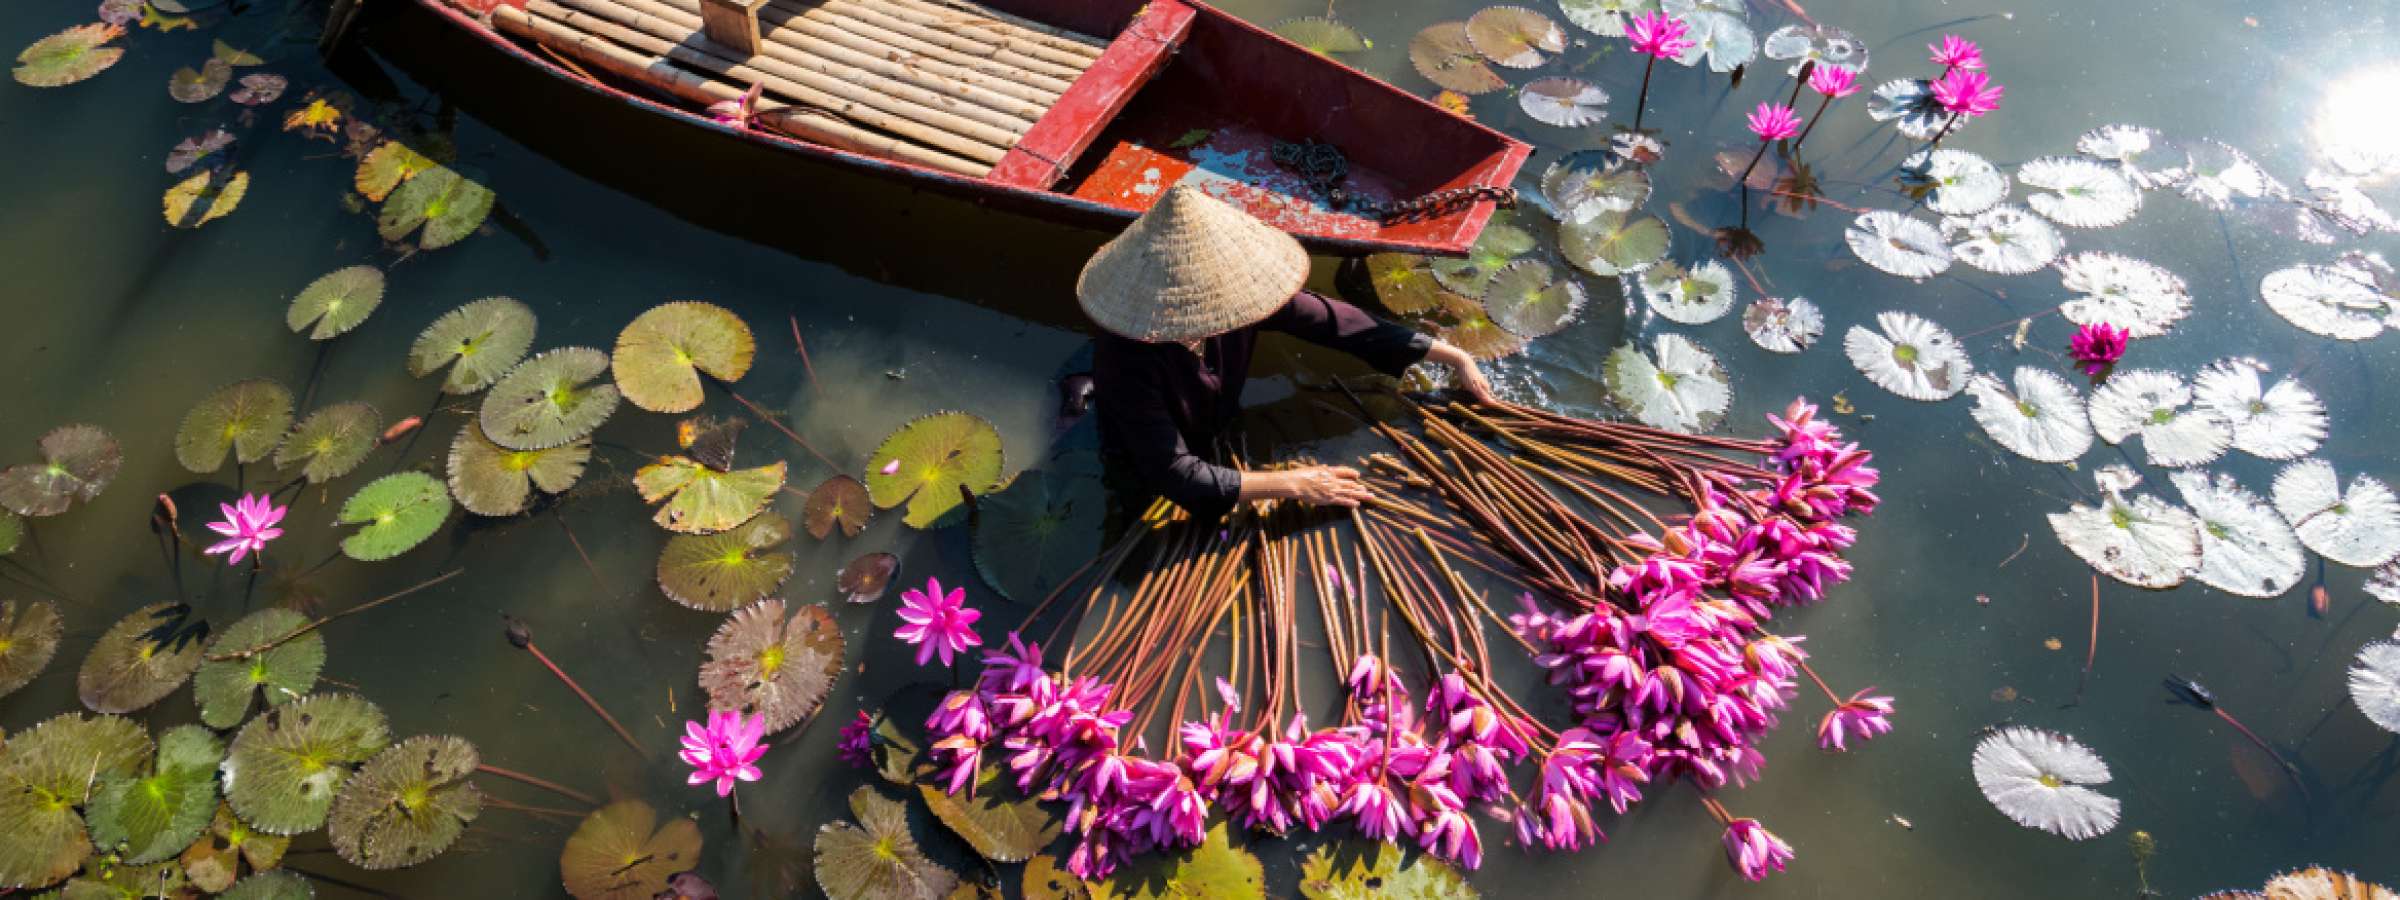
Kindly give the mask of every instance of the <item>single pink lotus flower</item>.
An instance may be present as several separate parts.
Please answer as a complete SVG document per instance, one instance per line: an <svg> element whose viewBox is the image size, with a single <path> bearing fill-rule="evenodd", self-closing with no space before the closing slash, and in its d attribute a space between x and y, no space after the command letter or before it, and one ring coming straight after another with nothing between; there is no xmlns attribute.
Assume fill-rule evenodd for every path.
<svg viewBox="0 0 2400 900"><path fill-rule="evenodd" d="M1763 143L1790 138L1800 132L1802 120L1790 106L1776 103L1761 103L1748 117L1748 127Z"/></svg>
<svg viewBox="0 0 2400 900"><path fill-rule="evenodd" d="M1633 50L1657 58L1673 58L1692 48L1696 43L1687 38L1688 26L1681 20L1662 12L1652 12L1633 17L1627 25L1626 34Z"/></svg>
<svg viewBox="0 0 2400 900"><path fill-rule="evenodd" d="M761 93L761 86L754 84L737 99L717 102L706 107L706 113L714 122L748 130L756 114L756 105Z"/></svg>
<svg viewBox="0 0 2400 900"><path fill-rule="evenodd" d="M266 544L284 533L280 528L273 527L283 519L289 506L275 506L267 495L244 494L234 505L220 504L220 510L225 517L224 521L208 523L207 528L229 538L205 549L206 554L230 553L228 564L238 564L249 553L263 553Z"/></svg>
<svg viewBox="0 0 2400 900"><path fill-rule="evenodd" d="M1723 836L1723 843L1730 861L1743 878L1754 882L1763 880L1769 874L1782 871L1794 854L1791 847L1766 829L1756 819L1742 818L1729 822Z"/></svg>
<svg viewBox="0 0 2400 900"><path fill-rule="evenodd" d="M1979 70L1985 67L1979 46L1974 42L1955 35L1944 35L1939 44L1928 45L1932 63L1945 67L1945 73L1957 69Z"/></svg>
<svg viewBox="0 0 2400 900"><path fill-rule="evenodd" d="M1995 111L1999 107L2005 88L1991 81L1985 73L1963 69L1955 69L1934 82L1930 90L1936 102L1954 115L1972 118Z"/></svg>
<svg viewBox="0 0 2400 900"><path fill-rule="evenodd" d="M873 719L862 709L856 715L854 719L841 728L837 748L839 759L854 768L864 769L873 767L872 744Z"/></svg>
<svg viewBox="0 0 2400 900"><path fill-rule="evenodd" d="M2127 330L2102 322L2081 325L2071 339L2069 350L2071 356L2087 375L2097 376L2104 373L2123 357L2128 347L2128 334Z"/></svg>
<svg viewBox="0 0 2400 900"><path fill-rule="evenodd" d="M1857 91L1856 76L1851 70L1831 65L1820 64L1813 69L1809 82L1811 89L1828 99L1837 99L1851 95Z"/></svg>
<svg viewBox="0 0 2400 900"><path fill-rule="evenodd" d="M904 591L900 616L906 623L895 632L895 636L918 648L917 664L923 666L938 653L943 667L951 666L954 655L983 644L971 625L980 618L980 611L964 607L964 589L952 589L945 593L938 579L929 579L925 589Z"/></svg>
<svg viewBox="0 0 2400 900"><path fill-rule="evenodd" d="M763 712L745 717L737 711L711 710L705 725L687 720L680 758L694 769L686 783L697 786L714 780L718 797L728 796L737 781L758 781L763 775L755 763L768 748L759 742L766 728Z"/></svg>
<svg viewBox="0 0 2400 900"><path fill-rule="evenodd" d="M1846 741L1854 737L1862 742L1893 730L1889 718L1894 709L1892 698L1887 696L1871 696L1863 689L1827 713L1820 721L1818 735L1821 749L1836 752L1847 751Z"/></svg>

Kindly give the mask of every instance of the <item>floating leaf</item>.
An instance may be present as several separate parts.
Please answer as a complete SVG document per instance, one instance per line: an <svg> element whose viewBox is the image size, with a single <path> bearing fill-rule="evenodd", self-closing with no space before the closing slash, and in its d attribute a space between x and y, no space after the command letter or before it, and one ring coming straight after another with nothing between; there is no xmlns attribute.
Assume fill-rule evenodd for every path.
<svg viewBox="0 0 2400 900"><path fill-rule="evenodd" d="M1373 45L1350 26L1327 17L1310 16L1289 19L1276 23L1272 29L1275 34L1321 55L1330 55L1363 51Z"/></svg>
<svg viewBox="0 0 2400 900"><path fill-rule="evenodd" d="M792 573L794 562L792 553L776 551L792 538L791 522L770 510L731 530L705 536L679 535L668 540L657 562L657 578L665 594L680 605L711 612L726 612L744 607L774 592Z"/></svg>
<svg viewBox="0 0 2400 900"><path fill-rule="evenodd" d="M145 4L142 0L102 0L97 11L98 16L102 22L110 25L123 26L135 25L141 18Z"/></svg>
<svg viewBox="0 0 2400 900"><path fill-rule="evenodd" d="M1929 210L1947 216L1965 216L1983 212L2007 198L2010 188L2009 178L1990 162L1971 152L1950 148L1938 148L1930 150L1921 150L1907 157L1901 164L1901 177L1904 185L1923 190L1923 202Z"/></svg>
<svg viewBox="0 0 2400 900"><path fill-rule="evenodd" d="M815 844L815 866L819 886L831 900L894 900L898 898L941 900L960 884L957 874L927 858L910 831L906 807L881 795L872 785L858 787L848 801L857 824L840 820L821 827Z"/></svg>
<svg viewBox="0 0 2400 900"><path fill-rule="evenodd" d="M198 70L188 67L179 69L170 76L168 91L172 98L182 103L198 103L213 99L222 93L231 79L232 68L220 59L209 59Z"/></svg>
<svg viewBox="0 0 2400 900"><path fill-rule="evenodd" d="M915 419L894 432L870 456L864 482L876 507L888 509L909 503L904 522L912 528L928 528L962 504L962 490L978 494L988 493L999 485L1005 466L1000 434L984 419L964 412L939 412Z"/></svg>
<svg viewBox="0 0 2400 900"><path fill-rule="evenodd" d="M2063 544L2099 572L2134 586L2156 589L2170 588L2199 571L2203 560L2199 519L2189 512L2146 494L2133 495L2130 500L2104 483L2104 498L2098 507L2075 505L2068 512L2050 514L2048 520Z"/></svg>
<svg viewBox="0 0 2400 900"><path fill-rule="evenodd" d="M208 660L201 664L194 678L194 695L203 725L224 731L240 724L250 711L254 697L262 693L269 708L307 695L315 686L326 659L326 645L322 635L311 630L246 659ZM208 644L208 654L231 654L281 639L305 627L310 620L298 612L283 607L270 607L250 614L237 621Z"/></svg>
<svg viewBox="0 0 2400 900"><path fill-rule="evenodd" d="M825 607L813 604L797 608L786 620L784 600L771 597L734 612L707 642L708 660L699 667L699 685L710 698L710 709L764 714L767 734L775 734L813 717L842 671L845 644L839 628Z"/></svg>
<svg viewBox="0 0 2400 900"><path fill-rule="evenodd" d="M234 47L220 39L212 41L212 58L225 63L230 66L241 67L264 65L265 60L255 54Z"/></svg>
<svg viewBox="0 0 2400 900"><path fill-rule="evenodd" d="M615 411L621 396L615 384L597 378L609 367L607 355L593 348L567 347L547 351L524 361L495 383L481 405L480 422L485 436L502 447L520 450L538 450L562 445L591 434Z"/></svg>
<svg viewBox="0 0 2400 900"><path fill-rule="evenodd" d="M1743 18L1717 10L1696 10L1680 15L1688 27L1686 34L1691 46L1673 59L1681 65L1694 66L1705 60L1711 71L1722 73L1731 72L1755 59L1757 52L1757 38Z"/></svg>
<svg viewBox="0 0 2400 900"><path fill-rule="evenodd" d="M241 880L220 896L217 900L314 900L314 889L310 882L301 876L288 871L277 870L254 874Z"/></svg>
<svg viewBox="0 0 2400 900"><path fill-rule="evenodd" d="M2189 175L2178 182L2177 188L2185 197L2210 210L2223 211L2232 209L2237 202L2288 194L2288 189L2270 175L2244 152L2218 141L2202 139L2186 148L2190 165Z"/></svg>
<svg viewBox="0 0 2400 900"><path fill-rule="evenodd" d="M1049 855L1037 855L1027 861L1021 878L1021 889L1024 900L1090 900L1092 894L1088 885L1063 868L1057 859Z"/></svg>
<svg viewBox="0 0 2400 900"><path fill-rule="evenodd" d="M273 707L241 728L222 767L228 801L242 820L254 828L272 834L293 835L323 826L336 796L355 765L364 762L391 743L384 715L374 704L351 694L316 694Z"/></svg>
<svg viewBox="0 0 2400 900"><path fill-rule="evenodd" d="M1569 223L1561 229L1560 251L1570 263L1591 274L1602 277L1636 274L1651 267L1666 257L1671 248L1671 231L1664 221L1656 217L1631 211L1603 210L1582 221Z"/></svg>
<svg viewBox="0 0 2400 900"><path fill-rule="evenodd" d="M235 142L234 136L220 128L214 128L196 137L185 138L172 148L165 160L165 171L170 174L180 174L202 161L224 152Z"/></svg>
<svg viewBox="0 0 2400 900"><path fill-rule="evenodd" d="M169 225L177 227L198 227L233 212L246 194L249 179L247 172L234 172L219 181L220 172L209 171L196 174L168 189L163 198L163 217Z"/></svg>
<svg viewBox="0 0 2400 900"><path fill-rule="evenodd" d="M2020 207L2004 204L1967 218L1945 218L1943 231L1957 242L1949 248L1954 258L1978 269L1996 274L2017 275L2033 272L2051 263L2063 251L2063 239L2051 224Z"/></svg>
<svg viewBox="0 0 2400 900"><path fill-rule="evenodd" d="M1102 900L1163 900L1200 897L1228 900L1265 897L1263 865L1249 851L1231 847L1226 824L1220 823L1211 828L1201 846L1185 850L1147 854L1119 868L1111 877L1092 884L1093 896Z"/></svg>
<svg viewBox="0 0 2400 900"><path fill-rule="evenodd" d="M710 534L738 526L760 513L786 481L787 463L780 461L764 466L721 473L686 457L667 457L636 471L635 486L647 503L665 502L653 518L663 529L688 534Z"/></svg>
<svg viewBox="0 0 2400 900"><path fill-rule="evenodd" d="M344 117L343 111L322 97L317 97L305 105L288 113L283 123L283 131L304 130L312 133L329 135L337 128Z"/></svg>
<svg viewBox="0 0 2400 900"><path fill-rule="evenodd" d="M1636 345L1629 343L1614 350L1605 361L1604 378L1611 402L1644 424L1673 431L1696 434L1711 430L1721 421L1733 398L1726 371L1711 353L1678 334L1664 333L1653 339L1654 357L1642 354Z"/></svg>
<svg viewBox="0 0 2400 900"><path fill-rule="evenodd" d="M1605 90L1587 81L1568 77L1547 77L1527 83L1518 93L1520 107L1535 121L1561 128L1578 128L1594 124L1603 119L1609 96Z"/></svg>
<svg viewBox="0 0 2400 900"><path fill-rule="evenodd" d="M19 515L39 518L65 512L75 500L89 501L97 497L122 466L122 455L117 441L103 429L86 423L61 426L45 433L38 443L44 462L14 465L0 471L0 505Z"/></svg>
<svg viewBox="0 0 2400 900"><path fill-rule="evenodd" d="M1096 474L1097 462L1093 460L1088 471L1074 471L1072 466L1023 473L1005 488L980 502L973 543L974 561L987 584L1004 597L1019 603L1038 603L1101 550L1108 496Z"/></svg>
<svg viewBox="0 0 2400 900"><path fill-rule="evenodd" d="M317 411L295 428L278 448L274 464L280 469L302 464L302 474L309 484L321 484L347 474L363 463L378 444L382 429L379 413L368 403L352 401L329 406Z"/></svg>
<svg viewBox="0 0 2400 900"><path fill-rule="evenodd" d="M1988 435L2003 448L2037 462L2064 463L2076 459L2090 448L2093 437L2084 401L2073 385L2053 371L2021 366L2013 373L2014 393L1994 375L1978 374L1969 379L1966 390L1977 402L1971 413Z"/></svg>
<svg viewBox="0 0 2400 900"><path fill-rule="evenodd" d="M1873 383L1904 398L1923 401L1945 400L1964 390L1972 366L1964 350L1947 330L1921 317L1898 311L1877 313L1878 332L1854 325L1845 335L1844 348L1852 363Z"/></svg>
<svg viewBox="0 0 2400 900"><path fill-rule="evenodd" d="M175 451L179 463L192 472L206 474L220 469L229 451L238 463L252 463L267 458L291 427L294 401L290 392L276 381L260 378L235 382L213 391L183 417L175 436Z"/></svg>
<svg viewBox="0 0 2400 900"><path fill-rule="evenodd" d="M104 23L77 25L31 44L16 57L19 64L12 73L17 82L34 87L57 87L88 79L116 63L124 53L123 48L101 46L123 35L123 27Z"/></svg>
<svg viewBox="0 0 2400 900"><path fill-rule="evenodd" d="M84 821L75 808L84 806L104 779L131 776L140 770L152 751L150 739L140 724L118 716L90 716L67 712L12 737L0 750L0 821L9 839L0 841L0 888L17 889L50 885L70 875L93 850Z"/></svg>
<svg viewBox="0 0 2400 900"><path fill-rule="evenodd" d="M701 372L724 382L736 381L749 371L756 345L749 327L731 311L710 303L683 301L658 305L636 317L619 335L612 363L613 376L626 398L640 408L654 412L679 413L697 408L703 399Z"/></svg>
<svg viewBox="0 0 2400 900"><path fill-rule="evenodd" d="M578 481L592 454L593 444L587 437L560 446L536 450L509 450L489 441L475 422L463 423L453 442L448 459L448 484L453 495L468 512L483 516L511 516L525 510L536 487L549 494L562 493Z"/></svg>
<svg viewBox="0 0 2400 900"><path fill-rule="evenodd" d="M189 883L203 891L224 892L232 888L245 862L253 870L271 869L279 865L291 841L289 837L256 832L236 818L228 805L220 803L205 835L185 850L180 861Z"/></svg>
<svg viewBox="0 0 2400 900"><path fill-rule="evenodd" d="M695 868L703 845L700 830L691 819L676 815L661 823L655 809L640 800L624 800L610 804L585 817L567 841L560 862L565 890L580 900L647 900L666 889L669 876Z"/></svg>
<svg viewBox="0 0 2400 900"><path fill-rule="evenodd" d="M1464 258L1432 260L1430 266L1441 285L1468 297L1479 297L1499 270L1512 261L1536 249L1539 241L1533 233L1518 225L1514 212L1495 213Z"/></svg>
<svg viewBox="0 0 2400 900"><path fill-rule="evenodd" d="M1606 37L1624 37L1627 23L1632 17L1660 10L1659 0L1561 0L1560 5L1563 15L1570 23L1598 35Z"/></svg>
<svg viewBox="0 0 2400 900"><path fill-rule="evenodd" d="M1434 277L1424 257L1411 254L1384 253L1367 256L1365 265L1378 298L1386 311L1394 315L1409 316L1427 314L1438 305L1438 298L1445 290Z"/></svg>
<svg viewBox="0 0 2400 900"><path fill-rule="evenodd" d="M196 725L182 725L164 732L159 739L155 765L147 776L120 775L103 780L87 811L93 840L100 848L113 848L123 863L141 865L172 859L206 831L219 805L216 772L225 749L211 731Z"/></svg>
<svg viewBox="0 0 2400 900"><path fill-rule="evenodd" d="M1429 26L1413 37L1409 46L1409 59L1419 74L1442 88L1471 96L1484 94L1507 87L1507 83L1477 53L1468 38L1468 25L1464 22L1443 22Z"/></svg>
<svg viewBox="0 0 2400 900"><path fill-rule="evenodd" d="M412 376L421 377L450 366L441 391L448 394L468 394L490 386L517 365L530 347L537 322L534 313L522 303L507 297L486 297L445 313L420 334L411 349L407 367Z"/></svg>
<svg viewBox="0 0 2400 900"><path fill-rule="evenodd" d="M2030 193L2026 201L2034 211L2062 225L2087 228L2113 226L2130 220L2140 207L2141 191L2113 167L2096 161L2074 157L2053 156L2034 159L2019 166L2018 179L2028 187L2045 189L2051 193Z"/></svg>
<svg viewBox="0 0 2400 900"><path fill-rule="evenodd" d="M2359 652L2354 665L2348 672L2348 687L2354 703L2369 720L2384 730L2400 733L2400 642L2382 641L2365 645Z"/></svg>
<svg viewBox="0 0 2400 900"><path fill-rule="evenodd" d="M1770 59L1792 61L1787 74L1797 77L1808 63L1844 69L1854 74L1862 74L1868 66L1870 55L1869 47L1849 31L1833 26L1813 24L1795 24L1784 26L1769 34L1761 43L1761 54Z"/></svg>
<svg viewBox="0 0 2400 900"><path fill-rule="evenodd" d="M447 168L438 166L407 180L385 200L378 222L378 231L384 240L397 242L424 225L418 241L420 249L431 250L447 246L472 234L490 212L496 198L490 189Z"/></svg>
<svg viewBox="0 0 2400 900"><path fill-rule="evenodd" d="M821 540L829 536L838 525L845 537L855 537L862 533L870 518L874 508L865 486L856 479L846 475L836 474L822 482L810 493L804 511L805 527L812 537Z"/></svg>
<svg viewBox="0 0 2400 900"><path fill-rule="evenodd" d="M1822 312L1814 303L1803 297L1780 298L1763 297L1751 303L1745 310L1742 319L1745 330L1756 345L1771 352L1788 354L1801 352L1811 346L1823 333L1825 326Z"/></svg>
<svg viewBox="0 0 2400 900"><path fill-rule="evenodd" d="M24 518L13 512L0 508L0 557L14 553L26 535Z"/></svg>
<svg viewBox="0 0 2400 900"><path fill-rule="evenodd" d="M285 76L262 73L243 75L237 82L238 87L228 95L228 99L237 104L256 107L271 103L282 96L289 84Z"/></svg>
<svg viewBox="0 0 2400 900"><path fill-rule="evenodd" d="M360 489L343 504L336 522L364 526L341 542L342 553L356 560L369 562L391 558L417 546L439 529L451 510L451 501L443 483L429 475L411 471L384 476Z"/></svg>
<svg viewBox="0 0 2400 900"><path fill-rule="evenodd" d="M2149 190L2177 183L2190 175L2190 158L2180 147L2171 146L2154 130L2139 126L2118 124L2099 127L2079 137L2076 148L2081 153L2116 164L2121 174L2136 187Z"/></svg>
<svg viewBox="0 0 2400 900"><path fill-rule="evenodd" d="M2293 527L2302 543L2332 562L2359 567L2376 567L2400 557L2400 500L2384 482L2363 473L2354 477L2347 492L2342 490L2334 468L2324 460L2310 459L2291 464L2278 474L2271 489L2275 508Z"/></svg>
<svg viewBox="0 0 2400 900"><path fill-rule="evenodd" d="M105 631L83 663L78 676L79 697L86 707L101 713L120 714L142 709L165 697L189 679L202 661L203 647L192 641L159 642L151 633L181 612L174 603L160 602L135 610Z"/></svg>
<svg viewBox="0 0 2400 900"><path fill-rule="evenodd" d="M2366 340L2382 334L2393 304L2364 273L2350 266L2299 265L2270 272L2261 280L2260 295L2269 307L2292 324L2311 333L2342 340Z"/></svg>
<svg viewBox="0 0 2400 900"><path fill-rule="evenodd" d="M310 340L323 341L351 331L364 321L379 304L384 292L385 278L383 270L371 265L355 265L333 271L313 281L297 295L287 311L286 324L294 333L309 331Z"/></svg>
<svg viewBox="0 0 2400 900"><path fill-rule="evenodd" d="M2189 314L2193 300L2183 280L2169 271L2144 261L2112 253L2090 252L2066 255L2056 262L2065 288L2080 295L2060 308L2063 315L2077 325L2106 324L2125 329L2133 340L2163 336L2169 328Z"/></svg>
<svg viewBox="0 0 2400 900"><path fill-rule="evenodd" d="M1481 896L1457 869L1425 852L1414 853L1390 843L1356 840L1322 845L1302 862L1299 890L1306 900L1475 900Z"/></svg>
<svg viewBox="0 0 2400 900"><path fill-rule="evenodd" d="M1477 360L1489 361L1512 355L1525 349L1528 344L1526 340L1502 328L1492 320L1480 303L1458 295L1444 293L1436 317L1446 321L1437 334L1440 339L1464 350Z"/></svg>
<svg viewBox="0 0 2400 900"><path fill-rule="evenodd" d="M1940 229L1919 219L1891 210L1872 210L1858 216L1846 232L1847 244L1860 259L1879 270L1906 278L1923 279L1939 274L1949 267L1953 257Z"/></svg>
<svg viewBox="0 0 2400 900"><path fill-rule="evenodd" d="M1062 832L1064 822L1034 799L1021 796L1014 787L1002 779L999 766L985 766L978 770L975 786L959 795L948 794L935 784L917 784L917 789L931 813L985 859L1002 863L1025 862L1049 844Z"/></svg>
<svg viewBox="0 0 2400 900"><path fill-rule="evenodd" d="M1483 301L1484 310L1495 324L1515 335L1528 339L1544 337L1562 330L1575 320L1587 299L1583 286L1572 277L1562 277L1547 263L1533 259L1521 259L1504 268L1487 287Z"/></svg>
<svg viewBox="0 0 2400 900"><path fill-rule="evenodd" d="M28 684L44 670L53 657L63 636L63 624L55 605L45 600L0 598L0 697L4 697Z"/></svg>
<svg viewBox="0 0 2400 900"><path fill-rule="evenodd" d="M2305 576L2308 559L2296 534L2266 501L2240 486L2228 475L2179 470L2168 476L2201 523L2202 566L2195 576L2203 583L2240 596L2269 599L2292 589Z"/></svg>
<svg viewBox="0 0 2400 900"><path fill-rule="evenodd" d="M1567 38L1565 32L1549 18L1534 10L1515 6L1492 6L1478 11L1467 20L1465 35L1469 45L1486 59L1503 66L1518 69L1534 68L1545 62L1545 55L1563 52L1566 48Z"/></svg>
<svg viewBox="0 0 2400 900"><path fill-rule="evenodd" d="M2105 834L2118 823L2120 802L2090 788L2112 780L2107 765L2098 755L2066 735L2037 728L2014 726L2001 728L1981 741L1974 752L1972 766L1977 785L1994 806L2019 824L2077 841Z"/></svg>
<svg viewBox="0 0 2400 900"><path fill-rule="evenodd" d="M867 603L880 599L888 589L899 565L899 558L891 553L878 551L864 554L844 566L837 575L837 587L847 595L847 600L852 603Z"/></svg>
<svg viewBox="0 0 2400 900"><path fill-rule="evenodd" d="M467 780L480 762L474 746L459 737L427 734L402 740L374 756L343 786L329 813L329 836L337 853L346 861L370 871L417 865L445 851L481 812L483 795Z"/></svg>
<svg viewBox="0 0 2400 900"><path fill-rule="evenodd" d="M1570 224L1582 223L1606 212L1628 213L1639 208L1652 194L1652 181L1646 167L1630 164L1613 152L1602 150L1584 150L1571 153L1550 165L1544 172L1541 183L1542 193L1560 222Z"/></svg>
<svg viewBox="0 0 2400 900"><path fill-rule="evenodd" d="M2324 403L2297 379L2285 379L2268 388L2261 387L2265 365L2255 360L2237 358L2217 361L2200 372L2194 379L2194 398L2199 409L2229 425L2234 448L2270 460L2291 460L2314 452L2327 436L2328 424Z"/></svg>
<svg viewBox="0 0 2400 900"><path fill-rule="evenodd" d="M1953 135L1964 130L1969 120L1954 116L1934 99L1931 80L1919 78L1888 81L1875 89L1868 99L1868 112L1873 121L1892 122L1901 135L1913 140L1928 141L1946 130Z"/></svg>
<svg viewBox="0 0 2400 900"><path fill-rule="evenodd" d="M2092 392L2088 414L2099 438L2115 445L2138 434L2143 440L2146 455L2152 464L2171 467L2202 465L2215 460L2231 447L2232 433L2229 423L2204 410L2194 408L2191 387L2178 375L2153 369L2115 373Z"/></svg>
<svg viewBox="0 0 2400 900"><path fill-rule="evenodd" d="M371 201L381 202L403 182L417 175L438 167L438 163L397 141L386 141L361 157L354 176L354 186L360 195Z"/></svg>
<svg viewBox="0 0 2400 900"><path fill-rule="evenodd" d="M1640 273L1636 280L1648 307L1662 317L1677 323L1697 325L1715 321L1730 312L1738 298L1732 273L1722 262L1707 260L1692 267L1688 272L1673 264L1660 265Z"/></svg>

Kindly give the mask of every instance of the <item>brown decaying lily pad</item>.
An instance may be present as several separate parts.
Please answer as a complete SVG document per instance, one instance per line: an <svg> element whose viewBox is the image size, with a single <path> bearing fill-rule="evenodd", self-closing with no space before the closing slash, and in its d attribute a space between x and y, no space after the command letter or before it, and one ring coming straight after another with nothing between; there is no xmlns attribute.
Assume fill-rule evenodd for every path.
<svg viewBox="0 0 2400 900"><path fill-rule="evenodd" d="M732 614L709 641L707 648L709 658L699 669L699 685L709 696L711 709L764 714L770 735L812 718L840 674L844 659L844 642L838 625L823 605L802 606L785 619L785 603L779 598L768 598Z"/></svg>
<svg viewBox="0 0 2400 900"><path fill-rule="evenodd" d="M899 558L891 553L877 551L864 554L844 566L837 577L837 584L851 603L868 603L881 599L888 590L899 566Z"/></svg>
<svg viewBox="0 0 2400 900"><path fill-rule="evenodd" d="M847 475L837 474L820 483L809 495L804 511L805 525L811 536L822 541L838 526L846 537L856 537L865 529L874 508L867 490L861 482Z"/></svg>

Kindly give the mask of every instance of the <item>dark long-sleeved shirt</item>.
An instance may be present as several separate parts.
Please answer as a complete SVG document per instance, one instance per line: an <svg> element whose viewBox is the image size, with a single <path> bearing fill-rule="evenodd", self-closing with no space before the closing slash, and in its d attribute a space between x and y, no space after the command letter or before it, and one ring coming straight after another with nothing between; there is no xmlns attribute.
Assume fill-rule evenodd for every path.
<svg viewBox="0 0 2400 900"><path fill-rule="evenodd" d="M1427 356L1432 340L1406 327L1384 322L1350 304L1303 290L1262 322L1205 340L1196 354L1181 344L1143 342L1104 333L1096 341L1093 370L1103 449L1125 462L1143 485L1205 520L1222 515L1238 501L1241 474L1212 460L1217 440L1237 416L1259 332L1276 331L1355 356L1381 372L1396 375Z"/></svg>

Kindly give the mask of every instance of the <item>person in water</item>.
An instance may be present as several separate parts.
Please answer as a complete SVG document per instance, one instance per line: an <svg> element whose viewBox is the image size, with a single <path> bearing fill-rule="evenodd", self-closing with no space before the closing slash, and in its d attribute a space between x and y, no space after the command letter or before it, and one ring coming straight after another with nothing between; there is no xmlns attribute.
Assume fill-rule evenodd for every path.
<svg viewBox="0 0 2400 900"><path fill-rule="evenodd" d="M1091 258L1077 280L1079 306L1100 330L1093 356L1094 395L1103 450L1112 467L1203 520L1217 518L1245 500L1289 499L1315 505L1354 507L1368 496L1356 470L1338 465L1246 472L1223 465L1212 453L1241 410L1240 398L1261 331L1279 332L1355 356L1381 372L1395 376L1422 360L1449 367L1462 391L1481 403L1492 400L1488 381L1469 354L1445 342L1376 318L1353 305L1304 290L1311 259L1294 238L1191 186L1177 186Z"/></svg>

